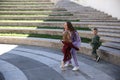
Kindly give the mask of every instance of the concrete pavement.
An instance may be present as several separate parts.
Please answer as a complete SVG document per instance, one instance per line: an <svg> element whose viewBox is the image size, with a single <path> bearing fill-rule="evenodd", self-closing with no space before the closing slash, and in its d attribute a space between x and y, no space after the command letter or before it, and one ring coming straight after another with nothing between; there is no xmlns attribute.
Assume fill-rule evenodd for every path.
<svg viewBox="0 0 120 80"><path fill-rule="evenodd" d="M79 66L80 64L80 70L78 71L72 71L72 67L68 67L66 71L62 71L60 68L60 61L61 61L63 56L60 49L55 49L42 47L32 46L16 45L0 44L0 49L1 47L0 54L1 54L0 59L0 73L1 71L5 78L5 80L102 80L120 80L119 73L120 75L120 70L119 66L113 65L102 60L98 63L90 59L90 57L80 54L78 54ZM74 63L73 64L74 66Z"/></svg>

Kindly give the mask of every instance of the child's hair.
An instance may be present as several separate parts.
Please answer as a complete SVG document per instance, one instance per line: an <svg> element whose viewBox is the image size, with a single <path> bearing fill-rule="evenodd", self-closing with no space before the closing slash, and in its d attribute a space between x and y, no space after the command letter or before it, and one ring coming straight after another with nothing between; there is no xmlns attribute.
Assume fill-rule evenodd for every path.
<svg viewBox="0 0 120 80"><path fill-rule="evenodd" d="M63 34L63 41L71 42L70 34L69 31L65 31Z"/></svg>
<svg viewBox="0 0 120 80"><path fill-rule="evenodd" d="M98 29L96 28L92 29L98 31Z"/></svg>

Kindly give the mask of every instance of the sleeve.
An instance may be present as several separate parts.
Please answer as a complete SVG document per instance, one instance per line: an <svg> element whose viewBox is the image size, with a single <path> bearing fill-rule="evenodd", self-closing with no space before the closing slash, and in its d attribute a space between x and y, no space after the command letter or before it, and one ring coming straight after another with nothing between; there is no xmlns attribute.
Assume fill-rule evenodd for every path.
<svg viewBox="0 0 120 80"><path fill-rule="evenodd" d="M79 48L75 46L71 43L69 45L70 47L75 49L78 50L79 50Z"/></svg>
<svg viewBox="0 0 120 80"><path fill-rule="evenodd" d="M78 49L81 45L81 39L78 32L76 30L75 35L76 36L73 36L72 42L74 46L78 47Z"/></svg>

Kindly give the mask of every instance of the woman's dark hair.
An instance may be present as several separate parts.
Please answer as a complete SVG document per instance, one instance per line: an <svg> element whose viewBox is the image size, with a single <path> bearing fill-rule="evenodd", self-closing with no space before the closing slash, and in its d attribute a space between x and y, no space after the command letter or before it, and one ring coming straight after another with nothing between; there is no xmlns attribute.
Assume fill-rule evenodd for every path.
<svg viewBox="0 0 120 80"><path fill-rule="evenodd" d="M68 30L72 31L76 31L71 22L67 21L66 23L68 28Z"/></svg>

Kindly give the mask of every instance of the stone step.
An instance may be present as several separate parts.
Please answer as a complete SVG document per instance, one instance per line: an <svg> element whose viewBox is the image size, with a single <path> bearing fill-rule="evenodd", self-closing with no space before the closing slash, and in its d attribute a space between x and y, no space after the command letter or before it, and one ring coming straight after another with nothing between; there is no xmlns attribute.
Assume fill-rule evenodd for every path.
<svg viewBox="0 0 120 80"><path fill-rule="evenodd" d="M84 19L80 18L80 21L83 22L120 22L119 20L118 20L110 19L112 20L108 19L95 19L87 18L89 19L82 18Z"/></svg>
<svg viewBox="0 0 120 80"><path fill-rule="evenodd" d="M103 44L103 46L116 49L120 50L120 43L111 42L107 42Z"/></svg>
<svg viewBox="0 0 120 80"><path fill-rule="evenodd" d="M109 18L113 16L103 13L99 12L82 12L80 13L73 13L74 15L82 17L98 17L96 16L101 17L109 17ZM69 12L71 12L70 10Z"/></svg>
<svg viewBox="0 0 120 80"><path fill-rule="evenodd" d="M92 28L96 27L97 28L106 30L106 29L119 30L120 30L120 26L112 26L108 25L110 26L106 26L102 25L104 26L96 25L91 25L88 27Z"/></svg>
<svg viewBox="0 0 120 80"><path fill-rule="evenodd" d="M86 11L82 10L79 12L75 12L74 11L75 15L86 14L95 14L95 15L99 14L104 15L108 15L106 13L97 11ZM71 12L72 12L72 11L71 10Z"/></svg>
<svg viewBox="0 0 120 80"><path fill-rule="evenodd" d="M58 48L60 49L62 46L62 44L58 41L60 40L51 39L37 38L32 38L28 37L30 38L22 37L0 37L0 43L9 44L21 44L28 45L41 46L45 47ZM120 65L120 58L119 60L120 57L119 50L109 48L103 47L101 46L99 51L98 51L101 57L101 58L105 60L113 63L117 65ZM87 55L91 55L91 46L89 44L83 43L81 44L81 48L79 52L82 53L86 54ZM36 59L38 59L37 57ZM106 56L107 55L109 56Z"/></svg>
<svg viewBox="0 0 120 80"><path fill-rule="evenodd" d="M21 11L19 10L26 11L35 11L35 10L39 11L43 10L41 11L46 10L44 11L49 10L65 10L66 12L66 9L62 8L52 8L54 7L49 8L43 7L45 8L38 7L40 8L0 8L0 11Z"/></svg>
<svg viewBox="0 0 120 80"><path fill-rule="evenodd" d="M49 20L51 21L54 20L52 21L59 20L57 21L62 20L80 20L72 16L44 16L40 15L42 16L19 16L21 17L17 16L7 16L5 17L1 16L0 20ZM61 15L61 14L57 14L60 15ZM55 15L57 15L56 13ZM63 15L64 14L62 14L62 15Z"/></svg>
<svg viewBox="0 0 120 80"><path fill-rule="evenodd" d="M115 19L117 18L114 18L111 16L103 14L90 14L84 13L86 14L81 14L77 15L73 13L74 15L75 16L81 18L85 18L83 17L90 18L101 18L105 19L103 18L112 19L110 18Z"/></svg>
<svg viewBox="0 0 120 80"><path fill-rule="evenodd" d="M107 37L103 36L102 35L101 40L103 40L107 42L116 42L120 43L120 38L111 37L107 36L109 37L105 36Z"/></svg>
<svg viewBox="0 0 120 80"><path fill-rule="evenodd" d="M5 79L2 73L0 71L0 78L1 80L5 80Z"/></svg>
<svg viewBox="0 0 120 80"><path fill-rule="evenodd" d="M50 2L0 2L1 5L54 5L54 3Z"/></svg>
<svg viewBox="0 0 120 80"><path fill-rule="evenodd" d="M20 21L8 20L10 21L4 20L5 21L1 20L0 21L0 26L40 26L38 25L45 26L58 26L63 27L64 22L59 22L61 21L57 22L58 21L54 22L49 22L51 21L47 22L33 21L28 20L30 21ZM120 23L106 22L72 22L73 26L87 27L93 28L93 27L97 25L106 26L120 26ZM90 27L90 26L91 26L92 27Z"/></svg>
<svg viewBox="0 0 120 80"><path fill-rule="evenodd" d="M29 14L28 10L27 12L21 12L21 14L18 10L18 12L12 13L8 12L8 13L2 12L0 12L1 15L2 13L0 20L16 20L14 19L19 20L19 19L22 20L20 19L24 20L28 20L32 19L30 20L44 19L50 19L48 18L55 19L62 19L67 18L65 19L69 19L73 20L71 19L75 20L79 20L77 17L73 16L72 15L71 13L67 12L60 12L62 11L58 12L37 12L36 10L36 13L34 12L32 12ZM84 18L80 18L81 23L82 22L86 22L84 21L91 22L120 22L119 20L116 20L112 19L114 20L110 19L112 20L106 19L98 19ZM46 17L45 16L41 17L43 16L38 16L38 14L41 15L39 14L43 15L42 14L46 15L50 14L50 16ZM11 14L13 15L8 15L5 14L9 14L7 13ZM32 13L33 15L34 13L37 14L32 16ZM67 15L67 14L70 16L69 18ZM52 15L56 15L57 16L52 16ZM14 15L12 14L16 14ZM29 15L27 15L28 13ZM28 16L25 16L26 15Z"/></svg>
<svg viewBox="0 0 120 80"><path fill-rule="evenodd" d="M118 64L115 65L119 64L118 65L120 64L118 60L116 59L120 54L120 50L112 48L101 46L103 47L100 47L98 52L102 58L103 56L104 58L104 60L108 61L108 59L110 63L111 61L113 63L115 59L116 61L114 62ZM120 58L120 57L118 58L119 60ZM113 60L110 59L111 57L112 59ZM108 57L109 55L109 59ZM105 57L106 57L107 58L105 58Z"/></svg>
<svg viewBox="0 0 120 80"><path fill-rule="evenodd" d="M63 11L57 11L59 12L55 11L54 12L50 11L2 11L4 12L0 11L1 17L0 19L2 20L11 19L28 19L26 18L31 19L33 18L34 20L34 18L39 19L41 18L41 20L44 16L43 17L38 15L38 13L41 14L46 14L44 15L51 14L51 16L48 17L49 18L52 18L53 20L53 17L55 18L59 17L59 19L63 18L62 19L65 17L65 18L69 18L68 16L72 17L73 19L77 18L75 19L79 19L79 18L75 16L70 16L70 13L71 12ZM104 19L98 18L99 19L87 18L80 18L80 22L81 21L87 21L91 22L89 21L93 22L91 21L96 22L94 21L98 22L98 21L102 22L106 21L110 22L114 21L112 22L120 22L119 20L111 19L112 20L108 19ZM58 16L54 16L52 16L53 15L57 15L58 13ZM60 15L62 14L63 14L63 15L63 16L59 16ZM37 15L32 15L32 14L36 14ZM7 15L7 14L11 14L11 15ZM30 13L30 15L26 15L29 14ZM15 14L17 15L12 15L14 14ZM64 17L64 14L66 15ZM48 18L46 16L45 18ZM67 13L68 15L67 17Z"/></svg>
<svg viewBox="0 0 120 80"><path fill-rule="evenodd" d="M55 60L50 59L46 57L46 58L42 56L40 58L40 56L36 58L42 59L41 60L41 61L36 60L35 61L34 56L38 56L37 55L31 54L30 55L33 55L33 59L32 57L28 57L29 55L27 52L22 52L28 54L28 56L25 57L24 55L22 56L15 54L13 53L16 52L23 53L20 51L16 51L12 50L14 51L9 51L8 53L1 56L1 60L2 59L12 64L12 65L16 65L21 71L22 72L26 75L27 79L28 80L28 79L35 80L41 80L39 79L43 80L47 80L49 76L49 78L50 80L54 79L55 80L57 79L62 80L66 80L60 73L60 72L54 69L54 66L58 65L59 62ZM48 61L52 62L52 63L48 65L49 64L44 64L44 62L48 62ZM10 72L6 72L6 74L10 74L8 73L13 71L12 70L8 71ZM43 62L40 62L43 61L43 59L47 60ZM18 74L16 74L15 76L16 78ZM16 80L18 79L14 79L12 80ZM20 77L22 77L21 75ZM9 78L8 80L10 80ZM10 58L7 58L8 57ZM22 63L19 63L20 62Z"/></svg>
<svg viewBox="0 0 120 80"><path fill-rule="evenodd" d="M103 36L110 37L120 38L120 35L118 33L114 33L104 32L99 32L99 35Z"/></svg>
<svg viewBox="0 0 120 80"><path fill-rule="evenodd" d="M21 29L17 28L19 29L13 29L15 28L12 29L0 28L0 32L4 34L5 33L18 33L23 34L21 33L26 34L43 34L56 35L62 35L63 30L59 29L29 29L25 28L23 29L19 28ZM105 42L109 41L120 42L119 39L120 41L120 35L119 34L111 33L113 34L109 33L99 33L100 37L101 35L101 39L104 43ZM90 38L90 40L93 36L92 32L90 31L88 31L78 30L78 32L81 37ZM108 37L110 38L105 38ZM117 39L114 39L115 38Z"/></svg>
<svg viewBox="0 0 120 80"><path fill-rule="evenodd" d="M65 11L0 11L0 14L1 16L6 15L41 15L39 14L43 15L41 14L46 15L73 15L69 12Z"/></svg>
<svg viewBox="0 0 120 80"><path fill-rule="evenodd" d="M44 5L38 6L34 5L36 6L5 6L7 7L3 6L3 8L1 5L1 9L9 9L7 8L12 9L31 9L29 8L34 9L47 9L45 8L51 9L56 7L52 6L48 6Z"/></svg>
<svg viewBox="0 0 120 80"><path fill-rule="evenodd" d="M117 20L116 18L108 17L107 16L106 17L104 16L103 17L101 16L100 18L99 16L91 16L90 14L88 17L84 17L84 16L75 16L78 17L80 20L81 18L86 18L86 19L96 19L97 20L97 19L109 19L109 20ZM119 20L118 21L119 21Z"/></svg>
<svg viewBox="0 0 120 80"><path fill-rule="evenodd" d="M50 0L0 0L0 2L24 2L22 1L27 2L50 2Z"/></svg>
<svg viewBox="0 0 120 80"><path fill-rule="evenodd" d="M24 9L25 8L39 8L37 9L42 8L54 8L54 6L52 5L0 5L0 7L1 9L6 8L19 8L17 9L22 8Z"/></svg>
<svg viewBox="0 0 120 80"><path fill-rule="evenodd" d="M18 78L22 80L28 80L24 73L16 66L4 60L0 59L0 63L1 65L0 70L4 76L5 78L5 80L17 80ZM16 74L17 74L17 75L16 76Z"/></svg>
<svg viewBox="0 0 120 80"><path fill-rule="evenodd" d="M113 29L115 28L111 29L107 28L109 29L105 29L99 28L99 32L105 32L116 33L120 34L120 30L118 29Z"/></svg>

